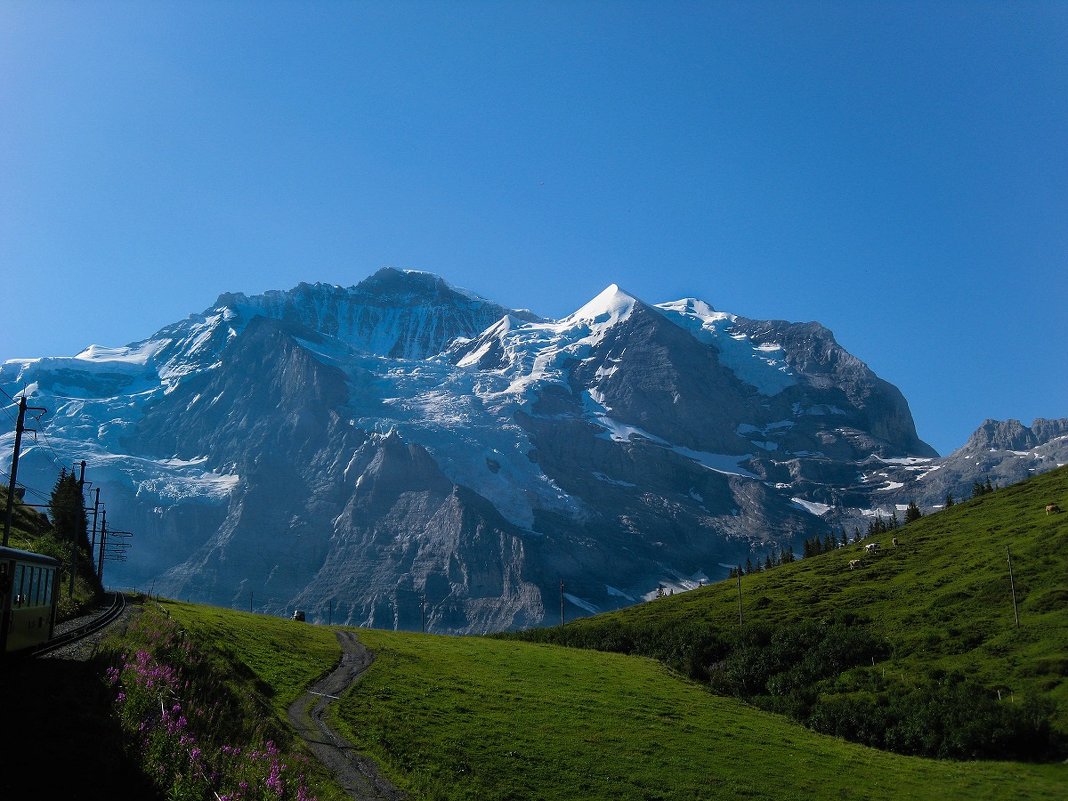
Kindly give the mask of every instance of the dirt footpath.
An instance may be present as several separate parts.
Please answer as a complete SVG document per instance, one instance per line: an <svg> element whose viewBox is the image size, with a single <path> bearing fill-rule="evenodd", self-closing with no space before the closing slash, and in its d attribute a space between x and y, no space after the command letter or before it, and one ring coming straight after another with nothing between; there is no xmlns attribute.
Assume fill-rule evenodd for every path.
<svg viewBox="0 0 1068 801"><path fill-rule="evenodd" d="M287 711L289 721L317 758L331 770L340 786L354 799L361 801L400 801L406 797L383 777L370 759L357 753L351 745L329 726L325 718L326 709L345 690L354 683L371 664L373 657L351 631L337 631L336 635L342 648L342 659L340 665L328 675L310 687L306 693L290 705Z"/></svg>

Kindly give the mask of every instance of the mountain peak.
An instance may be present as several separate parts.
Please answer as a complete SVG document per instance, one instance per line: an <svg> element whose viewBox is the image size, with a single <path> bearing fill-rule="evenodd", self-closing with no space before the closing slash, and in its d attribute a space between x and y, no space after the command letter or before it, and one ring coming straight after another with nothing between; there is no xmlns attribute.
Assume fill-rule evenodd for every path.
<svg viewBox="0 0 1068 801"><path fill-rule="evenodd" d="M435 304L448 300L455 301L461 298L465 300L481 304L490 304L488 300L471 291L454 286L435 274L422 271L384 267L359 283L355 288L358 293L391 300L403 298L408 302Z"/></svg>
<svg viewBox="0 0 1068 801"><path fill-rule="evenodd" d="M575 324L579 322L596 323L617 322L628 317L636 305L642 303L636 297L621 289L618 285L613 283L583 306L564 319Z"/></svg>

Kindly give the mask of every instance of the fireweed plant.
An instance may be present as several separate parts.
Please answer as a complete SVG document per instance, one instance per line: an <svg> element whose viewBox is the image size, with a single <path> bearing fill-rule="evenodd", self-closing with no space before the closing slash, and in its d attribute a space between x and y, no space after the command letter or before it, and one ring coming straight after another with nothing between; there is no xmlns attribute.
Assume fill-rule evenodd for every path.
<svg viewBox="0 0 1068 801"><path fill-rule="evenodd" d="M252 801L274 799L312 801L305 777L306 756L283 752L275 742L285 738L269 709L256 708L256 702L233 691L220 678L222 665L212 663L212 658L197 649L180 627L157 610L147 608L130 627L123 641L125 646L105 675L115 691L115 708L129 747L136 751L145 771L167 798L176 801Z"/></svg>

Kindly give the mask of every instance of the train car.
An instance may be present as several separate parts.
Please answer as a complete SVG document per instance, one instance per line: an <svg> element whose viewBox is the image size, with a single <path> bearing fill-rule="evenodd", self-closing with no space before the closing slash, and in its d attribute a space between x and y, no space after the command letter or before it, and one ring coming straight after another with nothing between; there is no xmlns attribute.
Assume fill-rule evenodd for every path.
<svg viewBox="0 0 1068 801"><path fill-rule="evenodd" d="M54 629L58 596L59 560L37 553L0 546L0 634L0 654L5 655L28 650L45 642L51 638Z"/></svg>

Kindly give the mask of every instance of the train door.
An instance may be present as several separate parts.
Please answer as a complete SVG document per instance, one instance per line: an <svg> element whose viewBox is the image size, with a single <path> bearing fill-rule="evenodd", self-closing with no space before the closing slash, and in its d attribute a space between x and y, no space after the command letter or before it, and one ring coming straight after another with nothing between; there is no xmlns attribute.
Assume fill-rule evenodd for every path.
<svg viewBox="0 0 1068 801"><path fill-rule="evenodd" d="M0 658L6 652L7 638L10 614L10 602L11 596L13 563L6 561L0 562Z"/></svg>

